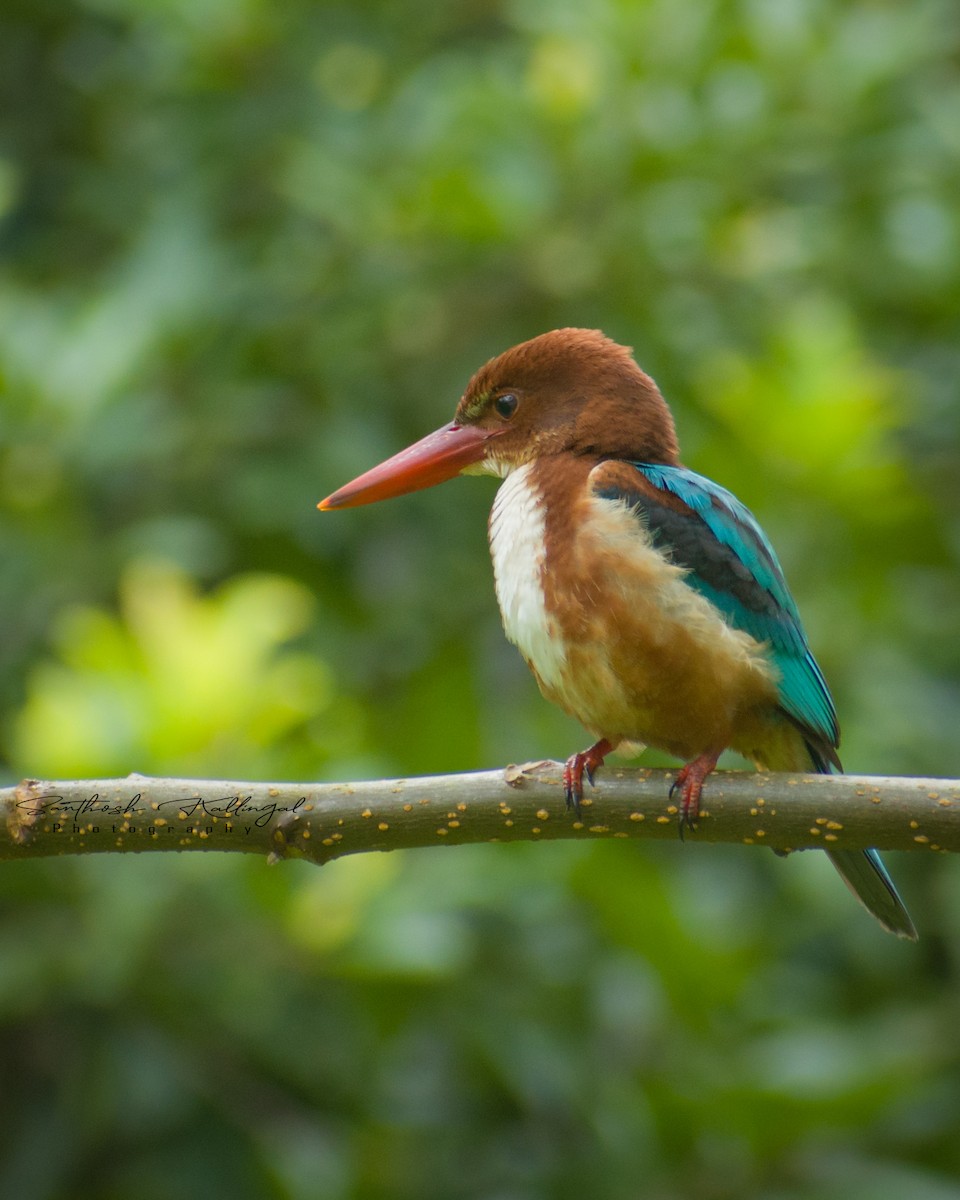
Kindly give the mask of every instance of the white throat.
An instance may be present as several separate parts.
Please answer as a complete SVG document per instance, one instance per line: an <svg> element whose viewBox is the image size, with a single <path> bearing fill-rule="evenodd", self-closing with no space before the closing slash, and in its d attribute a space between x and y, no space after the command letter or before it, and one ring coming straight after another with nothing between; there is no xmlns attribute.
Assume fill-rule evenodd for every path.
<svg viewBox="0 0 960 1200"><path fill-rule="evenodd" d="M555 620L546 610L543 583L545 547L545 517L542 499L532 478L533 464L526 464L509 471L496 496L489 520L489 534L497 597L506 634L509 640L517 645L525 659L546 685L558 686L566 656Z"/></svg>

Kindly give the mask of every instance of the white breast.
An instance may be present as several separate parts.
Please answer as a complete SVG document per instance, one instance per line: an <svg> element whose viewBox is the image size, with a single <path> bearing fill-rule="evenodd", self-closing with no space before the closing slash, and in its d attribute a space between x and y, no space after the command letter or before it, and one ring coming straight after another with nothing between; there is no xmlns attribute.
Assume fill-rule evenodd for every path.
<svg viewBox="0 0 960 1200"><path fill-rule="evenodd" d="M489 534L497 597L506 634L546 685L559 688L566 660L564 645L554 618L546 610L542 579L545 549L544 530L545 521L542 500L532 481L532 464L514 469L507 477L497 493L489 521Z"/></svg>

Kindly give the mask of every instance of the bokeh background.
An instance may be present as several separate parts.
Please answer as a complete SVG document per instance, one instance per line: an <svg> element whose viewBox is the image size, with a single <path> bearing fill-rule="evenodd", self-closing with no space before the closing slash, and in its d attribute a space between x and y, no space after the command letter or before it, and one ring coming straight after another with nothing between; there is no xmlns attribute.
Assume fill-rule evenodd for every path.
<svg viewBox="0 0 960 1200"><path fill-rule="evenodd" d="M332 3L280 0L5 0L0 13L0 769L3 779L143 773L331 780L478 768L572 752L584 734L544 702L499 628L484 534L493 481L468 479L371 509L320 516L318 498L447 418L473 369L506 346L557 325L594 325L632 346L674 405L687 463L735 490L760 517L778 548L841 713L847 769L875 773L960 775L960 10L952 0L525 0ZM882 934L815 854L783 861L749 848L570 843L361 856L322 869L202 854L5 864L0 872L0 1194L26 1200L204 1197L363 1200L720 1199L939 1200L960 1195L960 866L934 854L889 856L923 937L915 948Z"/></svg>

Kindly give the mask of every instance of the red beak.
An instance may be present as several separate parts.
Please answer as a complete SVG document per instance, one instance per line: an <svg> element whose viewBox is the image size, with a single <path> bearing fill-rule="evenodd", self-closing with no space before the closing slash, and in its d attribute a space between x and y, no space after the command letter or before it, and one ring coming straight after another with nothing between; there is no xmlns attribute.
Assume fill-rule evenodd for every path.
<svg viewBox="0 0 960 1200"><path fill-rule="evenodd" d="M498 429L480 429L475 426L462 426L452 422L427 436L360 476L320 502L318 506L321 510L358 506L398 496L435 485L455 476L465 467L478 462L484 457L488 440L504 430Z"/></svg>

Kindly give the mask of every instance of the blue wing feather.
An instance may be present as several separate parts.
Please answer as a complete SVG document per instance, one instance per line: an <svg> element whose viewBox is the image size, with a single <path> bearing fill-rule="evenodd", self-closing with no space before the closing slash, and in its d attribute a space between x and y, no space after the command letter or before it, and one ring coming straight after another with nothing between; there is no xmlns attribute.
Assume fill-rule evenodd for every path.
<svg viewBox="0 0 960 1200"><path fill-rule="evenodd" d="M733 590L715 583L709 571L700 571L696 561L682 563L690 570L689 582L721 610L733 626L770 645L773 659L780 673L779 692L783 709L827 745L835 748L839 741L838 723L832 697L807 642L798 611L773 548L750 511L726 489L686 468L639 463L633 465L655 488L672 493L702 521L710 535L729 550L749 574L749 578L762 594L744 587Z"/></svg>
<svg viewBox="0 0 960 1200"><path fill-rule="evenodd" d="M686 581L719 608L731 625L768 644L780 675L778 687L781 708L796 722L804 734L813 765L823 773L840 764L834 752L839 740L837 717L829 690L809 647L798 612L774 550L750 511L733 495L715 483L684 468L632 462L631 466L654 488L677 498L688 512L657 503L646 488L633 490L625 480L602 487L599 495L623 501L643 514L652 538L689 572ZM830 850L827 854L851 890L885 928L902 937L916 939L915 928L876 850Z"/></svg>
<svg viewBox="0 0 960 1200"><path fill-rule="evenodd" d="M836 713L827 685L808 645L798 612L775 552L752 514L736 497L712 481L685 468L643 463L629 464L649 486L632 488L629 479L606 479L597 492L600 496L622 501L642 515L654 542L688 571L687 582L716 606L733 626L768 644L780 676L778 687L781 708L801 727L814 768L825 773L840 765L834 751L840 739ZM891 932L914 940L917 935L911 920L876 851L830 850L826 853L858 900ZM675 504L659 503L650 493L650 487L678 498L684 508L678 511Z"/></svg>

